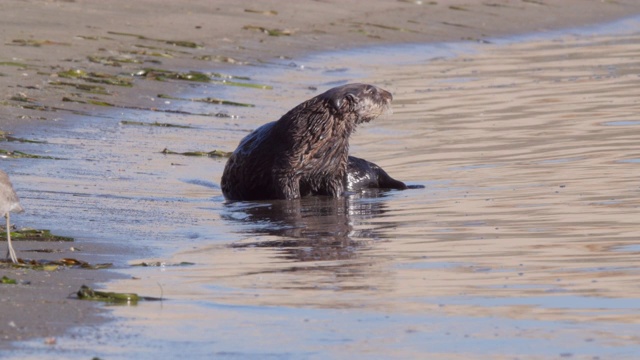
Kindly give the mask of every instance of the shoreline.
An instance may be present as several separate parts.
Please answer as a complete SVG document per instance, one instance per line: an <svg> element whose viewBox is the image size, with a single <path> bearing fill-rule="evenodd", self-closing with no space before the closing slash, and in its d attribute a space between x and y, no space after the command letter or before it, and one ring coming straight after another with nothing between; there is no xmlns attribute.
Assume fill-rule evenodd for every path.
<svg viewBox="0 0 640 360"><path fill-rule="evenodd" d="M143 1L132 3L119 0L107 3L92 1L13 1L0 4L0 15L3 19L3 53L13 55L0 58L0 90L2 104L0 130L11 132L15 137L46 139L46 128L53 126L73 126L68 114L76 112L92 113L98 105L86 103L86 99L97 99L122 106L157 107L155 99L158 93L175 94L180 85L175 82L156 82L133 79L133 87L102 85L110 94L95 94L67 85L51 85L55 83L86 84L80 79L65 79L60 75L69 70L105 73L113 77L150 67L167 70L208 68L215 69L282 58L293 58L315 52L340 50L371 45L457 41L478 41L491 37L554 30L582 25L602 23L640 13L640 5L627 1L612 3L570 0L559 4L548 5L540 1L497 1L491 5L481 1L441 1L434 5L403 2L373 1L363 13L357 3L301 2L285 5L274 1L263 3L264 9L249 9L228 0L210 8L205 1L190 2L187 10L169 1ZM0 335L4 341L0 349L19 349L8 342L63 335L70 327L98 324L109 319L103 316L107 310L99 304L68 299L69 292L77 291L80 283L92 286L119 277L114 271L68 269L51 273L3 269L1 274L31 281L31 285L3 286L0 317L4 319L20 318L26 324L18 330L8 320L0 324ZM92 244L90 238L75 234L85 252L72 256L94 263L121 256L117 248ZM69 92L80 92L85 103L64 101ZM20 143L2 142L0 147L10 150L21 150ZM22 167L19 159L3 163L4 170ZM193 42L197 47L183 46L168 43L176 40ZM18 242L18 249L44 245ZM59 251L68 251L63 244L58 244ZM19 226L28 225L16 216ZM574 11L578 3L582 12ZM50 229L56 234L63 229ZM23 304L37 304L33 308ZM56 326L47 326L50 320Z"/></svg>

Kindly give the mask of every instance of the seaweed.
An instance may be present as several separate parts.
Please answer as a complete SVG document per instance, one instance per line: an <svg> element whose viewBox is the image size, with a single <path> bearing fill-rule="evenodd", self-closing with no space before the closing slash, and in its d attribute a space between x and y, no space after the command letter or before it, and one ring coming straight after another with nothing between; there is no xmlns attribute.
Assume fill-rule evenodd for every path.
<svg viewBox="0 0 640 360"><path fill-rule="evenodd" d="M273 88L272 86L268 85L259 84L251 83L247 83L237 82L225 80L220 80L222 81L214 81L214 83L231 86L245 87L252 88L268 90L272 90Z"/></svg>
<svg viewBox="0 0 640 360"><path fill-rule="evenodd" d="M195 71L182 72L153 68L145 68L131 75L135 76L147 78L160 81L164 81L168 79L199 82L209 82L224 85L245 87L263 89L273 89L272 86L260 84L231 81L227 79L244 80L250 80L250 77L241 76L227 75L219 73L206 73Z"/></svg>
<svg viewBox="0 0 640 360"><path fill-rule="evenodd" d="M85 91L90 93L104 95L111 95L111 93L103 86L98 85L82 84L73 83L61 81L53 81L48 83L51 85L58 86L68 86L73 87L79 90Z"/></svg>
<svg viewBox="0 0 640 360"><path fill-rule="evenodd" d="M484 3L481 5L492 7L508 7L508 5L497 3Z"/></svg>
<svg viewBox="0 0 640 360"><path fill-rule="evenodd" d="M125 293L107 292L97 291L83 284L80 289L76 294L77 294L78 299L83 300L100 301L109 303L122 304L129 304L134 305L138 302L140 298L137 294L133 293Z"/></svg>
<svg viewBox="0 0 640 360"><path fill-rule="evenodd" d="M10 102L0 101L0 105L5 106L12 106L23 109L38 111L47 112L51 112L62 111L69 112L73 114L84 116L92 116L101 117L101 115L95 114L90 114L90 113L73 109L64 108L42 105L28 102L25 104L15 104ZM20 118L25 118L25 115L21 115ZM39 119L45 120L47 119L42 117Z"/></svg>
<svg viewBox="0 0 640 360"><path fill-rule="evenodd" d="M363 23L355 22L356 25L373 27L382 29L395 31L406 32L419 33L419 31L404 28L373 23Z"/></svg>
<svg viewBox="0 0 640 360"><path fill-rule="evenodd" d="M14 279L8 278L7 276L3 276L0 280L0 284L17 284L17 281Z"/></svg>
<svg viewBox="0 0 640 360"><path fill-rule="evenodd" d="M101 56L91 55L86 57L90 62L97 63L108 66L121 67L123 63L131 63L140 64L144 63L144 60L127 57L121 57L109 56L105 57Z"/></svg>
<svg viewBox="0 0 640 360"><path fill-rule="evenodd" d="M97 83L127 87L132 87L133 85L131 79L105 73L87 72L81 69L70 69L58 72L56 76L64 78L80 79L88 82Z"/></svg>
<svg viewBox="0 0 640 360"><path fill-rule="evenodd" d="M245 62L242 62L230 57L223 56L201 55L197 55L199 56L195 56L192 58L196 60L207 61L213 61L232 64L245 64Z"/></svg>
<svg viewBox="0 0 640 360"><path fill-rule="evenodd" d="M63 97L62 100L64 102L71 102L83 104L89 104L98 106L113 107L117 107L117 106L111 103L107 102L101 100L89 99L85 101L77 99L72 99L68 97Z"/></svg>
<svg viewBox="0 0 640 360"><path fill-rule="evenodd" d="M450 26L458 27L463 28L472 28L472 27L467 25L456 23L454 23L443 21L442 24Z"/></svg>
<svg viewBox="0 0 640 360"><path fill-rule="evenodd" d="M163 52L152 51L142 50L128 50L126 51L122 51L122 53L134 55L147 56L159 57L166 58L174 58L174 57L171 53L173 52L169 50L163 50ZM160 61L159 60L155 61L148 60L146 61L160 63ZM141 45L136 45L137 47L141 47Z"/></svg>
<svg viewBox="0 0 640 360"><path fill-rule="evenodd" d="M224 79L246 80L251 80L251 78L246 76L241 76L233 75L218 73L207 73L212 77Z"/></svg>
<svg viewBox="0 0 640 360"><path fill-rule="evenodd" d="M210 82L211 79L210 76L204 73L195 71L183 72L172 71L152 68L146 68L139 71L134 74L136 76L148 78L160 81L164 81L166 79L179 80L201 82Z"/></svg>
<svg viewBox="0 0 640 360"><path fill-rule="evenodd" d="M74 99L67 97L63 97L62 101L67 102L72 102L82 104L86 104L100 106L111 107L134 110L149 111L165 113L179 114L200 116L223 117L230 117L232 116L222 113L195 113L186 111L169 109L150 108L144 107L131 106L119 105L100 100L94 99L82 100L78 99ZM52 108L57 110L60 108ZM67 109L60 109L65 110L72 111ZM92 114L92 116L98 116L93 114Z"/></svg>
<svg viewBox="0 0 640 360"><path fill-rule="evenodd" d="M15 150L13 151L6 150L4 149L0 149L0 157L5 157L17 159L18 158L23 158L42 159L59 160L63 160L62 158L58 158L49 156L38 155L30 154Z"/></svg>
<svg viewBox="0 0 640 360"><path fill-rule="evenodd" d="M178 152L172 151L166 148L161 151L162 154L169 155L195 156L210 157L217 157L215 158L224 157L229 157L233 153L219 150L215 150L207 152L203 151L182 152Z"/></svg>
<svg viewBox="0 0 640 360"><path fill-rule="evenodd" d="M273 10L262 10L248 9L244 9L245 12L250 13L254 13L263 15L272 16L278 15L278 12Z"/></svg>
<svg viewBox="0 0 640 360"><path fill-rule="evenodd" d="M40 47L44 45L57 45L70 46L71 44L69 43L52 41L50 40L23 39L15 39L10 43L8 43L5 45L23 46Z"/></svg>
<svg viewBox="0 0 640 360"><path fill-rule="evenodd" d="M67 267L86 269L94 270L103 269L109 268L113 266L112 263L103 263L92 265L85 261L75 259L71 258L64 258L57 261L50 262L53 264L59 265Z"/></svg>
<svg viewBox="0 0 640 360"><path fill-rule="evenodd" d="M117 304L136 305L140 300L149 301L162 301L162 298L144 296L140 296L134 293L127 293L107 292L95 290L83 284L80 289L76 294L78 299L82 300L101 301L107 303Z"/></svg>
<svg viewBox="0 0 640 360"><path fill-rule="evenodd" d="M4 259L0 260L0 264L4 267L23 268L44 271L55 271L62 267L65 268L70 268L92 270L106 269L112 267L112 263L105 263L92 265L85 261L69 258L63 258L59 260L32 260L18 259L18 263L14 264L10 260Z"/></svg>
<svg viewBox="0 0 640 360"><path fill-rule="evenodd" d="M110 34L115 35L135 37L141 40L147 40L161 42L171 45L190 48L202 48L202 46L195 43L191 41L177 40L169 40L150 38L143 35L129 33L109 31L106 33Z"/></svg>
<svg viewBox="0 0 640 360"><path fill-rule="evenodd" d="M294 34L294 31L289 29L278 29L276 28L270 29L259 26L251 25L246 25L242 27L245 30L249 30L258 31L269 35L270 36L290 36Z"/></svg>
<svg viewBox="0 0 640 360"><path fill-rule="evenodd" d="M245 107L254 107L255 105L247 103L242 103L236 102L215 98L208 97L206 98L186 98L174 97L169 95L163 94L158 94L157 97L159 98L175 100L187 101L196 102L200 102L219 105L225 105Z"/></svg>
<svg viewBox="0 0 640 360"><path fill-rule="evenodd" d="M36 101L34 100L36 99L27 97L25 94L21 93L14 95L10 98L10 100L22 102L33 103Z"/></svg>
<svg viewBox="0 0 640 360"><path fill-rule="evenodd" d="M165 52L169 57L174 57L170 55L172 53L189 55L192 53L191 52L173 49L169 49L153 46L144 45L140 44L133 45L139 48L153 50L160 50Z"/></svg>
<svg viewBox="0 0 640 360"><path fill-rule="evenodd" d="M51 242L73 242L75 238L56 235L53 235L50 230L44 229L35 229L26 228L14 231L11 231L11 236L12 240L17 241L28 241ZM0 238L6 238L6 229L5 232L0 232Z"/></svg>
<svg viewBox="0 0 640 360"><path fill-rule="evenodd" d="M0 66L10 66L22 68L26 68L35 67L35 66L23 63L12 61L2 61L4 62L0 62Z"/></svg>
<svg viewBox="0 0 640 360"><path fill-rule="evenodd" d="M85 40L89 40L96 41L102 39L103 39L103 37L97 36L90 36L80 35L76 35L77 38Z"/></svg>
<svg viewBox="0 0 640 360"><path fill-rule="evenodd" d="M46 141L32 140L21 138L15 137L8 135L4 132L0 131L0 141L14 142L25 143L41 143L39 144L47 143Z"/></svg>
<svg viewBox="0 0 640 360"><path fill-rule="evenodd" d="M56 73L58 77L67 78L77 78L82 79L89 76L87 72L85 70L79 69L70 69Z"/></svg>
<svg viewBox="0 0 640 360"><path fill-rule="evenodd" d="M122 125L128 125L149 126L161 127L182 128L193 128L192 126L184 125L180 125L168 123L162 123L156 122L150 123L134 121L123 120L119 122Z"/></svg>

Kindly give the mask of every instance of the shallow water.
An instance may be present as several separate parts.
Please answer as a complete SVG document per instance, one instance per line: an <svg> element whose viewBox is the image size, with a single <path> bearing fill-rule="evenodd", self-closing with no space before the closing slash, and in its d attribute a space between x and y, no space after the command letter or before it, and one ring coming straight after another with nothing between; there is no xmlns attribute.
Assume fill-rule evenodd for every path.
<svg viewBox="0 0 640 360"><path fill-rule="evenodd" d="M192 88L195 95L250 100L257 108L219 108L237 117L216 118L135 112L85 119L47 136L65 161L41 162L14 176L29 216L50 227L61 226L76 237L91 228L92 241L118 242L143 258L122 258L118 265L135 279L106 284L107 289L163 297L168 300L112 309L115 321L96 329L78 328L51 349L36 341L23 344L24 353L40 356L152 358L160 353L168 357L191 356L227 358L523 358L630 359L640 357L640 227L638 223L640 208L640 121L640 28L636 23L626 25L624 33L580 32L478 45L400 46L320 55L288 64L271 64L251 70L255 81L275 86L273 91L224 87ZM426 188L354 196L341 200L314 198L296 202L224 203L218 186L225 160L161 155L164 146L176 151L233 149L248 130L275 119L296 104L329 87L354 80L376 84L394 93L394 113L360 128L352 139L351 153L382 165L392 176ZM142 120L194 125L196 129L173 129L119 125L120 120ZM172 102L168 105L196 112L211 111L211 106ZM155 260L166 262L167 266L128 268L126 264ZM170 266L187 261L193 266Z"/></svg>

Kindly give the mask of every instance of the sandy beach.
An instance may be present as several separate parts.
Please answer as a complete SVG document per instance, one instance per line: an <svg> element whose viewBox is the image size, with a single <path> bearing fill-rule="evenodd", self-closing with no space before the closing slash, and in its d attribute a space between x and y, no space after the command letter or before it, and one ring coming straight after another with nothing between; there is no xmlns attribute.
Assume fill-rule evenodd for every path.
<svg viewBox="0 0 640 360"><path fill-rule="evenodd" d="M175 84L168 82L137 82L135 77L127 76L128 86L97 82L94 95L69 100L68 93L76 90L78 76L101 74L92 78L120 80L123 73L135 74L146 68L171 71L182 70L221 69L281 59L292 59L308 53L384 44L458 41L481 42L496 37L600 23L640 13L640 3L628 0L614 1L586 0L549 1L519 0L368 1L365 10L361 1L299 1L292 4L278 1L245 2L219 1L214 4L203 0L184 2L161 0L130 1L62 0L11 0L0 3L1 37L0 50L0 130L19 138L28 138L35 133L41 138L45 128L69 125L68 115L90 113L100 106L99 101L108 101L110 106L150 108L156 107L155 97L160 93L175 94ZM54 338L73 326L104 321L97 305L68 297L83 284L91 285L113 278L115 274L102 270L92 271L72 269L49 272L25 270L2 266L0 274L30 283L26 285L0 285L0 349L11 347L11 341L45 337ZM120 262L117 248L91 244L90 237L85 237L78 245L84 249L79 255L70 253L68 244L19 243L17 248L44 247L58 249L59 253L39 257L77 257L89 262ZM1 168L11 174L11 170L20 167L20 160L0 159ZM20 150L20 143L2 141L0 149ZM39 224L22 224L17 216L11 219L18 224L37 228ZM19 253L19 257L36 257L31 254ZM54 233L65 229L51 229Z"/></svg>
<svg viewBox="0 0 640 360"><path fill-rule="evenodd" d="M2 22L2 65L0 69L0 97L4 102L1 130L13 132L32 124L42 125L41 119L62 118L23 107L20 100L26 98L38 106L83 110L88 106L62 100L69 88L59 85L61 73L77 70L112 75L128 72L133 73L147 67L166 69L201 69L295 57L306 53L380 44L455 41L482 41L491 37L543 31L604 22L640 12L640 5L632 1L466 1L370 1L363 10L361 2L304 1L291 4L274 1L252 3L225 1L213 5L204 1L191 2L187 5L170 1L150 0L136 2L116 1L8 1L0 4ZM144 100L157 95L157 89L134 88L118 87L108 99L120 105L156 106Z"/></svg>

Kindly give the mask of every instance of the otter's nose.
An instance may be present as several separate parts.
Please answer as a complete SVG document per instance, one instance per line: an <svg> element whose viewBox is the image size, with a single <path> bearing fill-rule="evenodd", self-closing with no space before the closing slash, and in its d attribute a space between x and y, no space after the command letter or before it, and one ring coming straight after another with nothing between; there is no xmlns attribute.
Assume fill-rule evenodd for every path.
<svg viewBox="0 0 640 360"><path fill-rule="evenodd" d="M393 99L393 95L389 92L385 90L381 89L379 89L380 96L386 100L387 102L391 102Z"/></svg>

